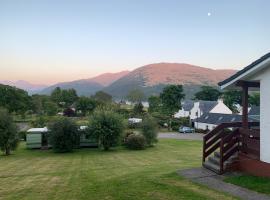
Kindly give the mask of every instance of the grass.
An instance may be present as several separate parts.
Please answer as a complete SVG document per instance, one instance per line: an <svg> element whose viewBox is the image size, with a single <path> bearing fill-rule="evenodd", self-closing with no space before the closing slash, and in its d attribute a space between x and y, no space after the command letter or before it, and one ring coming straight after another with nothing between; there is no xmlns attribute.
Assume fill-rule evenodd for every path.
<svg viewBox="0 0 270 200"><path fill-rule="evenodd" d="M270 195L270 178L259 177L246 175L242 175L240 176L235 176L226 178L225 181L226 182L230 183L256 191L260 193L264 193Z"/></svg>
<svg viewBox="0 0 270 200"><path fill-rule="evenodd" d="M197 141L185 141L165 139L159 141L158 146L142 151L131 151L120 147L112 151L106 152L96 149L82 149L72 153L62 154L56 154L50 151L32 150L26 150L23 142L13 156L0 156L0 199L14 200L18 199L23 200L55 199L59 200L63 199L68 200L84 199L99 200L140 200L144 199L151 200L207 199L235 199L227 195L190 182L177 175L176 170L201 166L201 142Z"/></svg>

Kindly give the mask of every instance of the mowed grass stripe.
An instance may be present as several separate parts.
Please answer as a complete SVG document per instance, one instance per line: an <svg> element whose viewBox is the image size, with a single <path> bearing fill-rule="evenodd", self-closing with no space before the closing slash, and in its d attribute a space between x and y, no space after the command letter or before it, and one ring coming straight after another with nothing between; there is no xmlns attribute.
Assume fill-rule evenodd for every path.
<svg viewBox="0 0 270 200"><path fill-rule="evenodd" d="M162 139L156 147L141 151L131 151L120 147L108 152L101 151L97 149L85 149L77 150L73 153L63 154L56 154L51 151L26 150L23 143L15 154L9 157L0 156L0 199L28 199L32 200L43 199L92 199L90 200L111 199L124 200L129 199L133 200L150 199L211 199L234 199L233 197L217 192L190 182L180 177L176 174L176 170L192 167L198 167L201 163L201 142L197 141L182 141L178 140Z"/></svg>

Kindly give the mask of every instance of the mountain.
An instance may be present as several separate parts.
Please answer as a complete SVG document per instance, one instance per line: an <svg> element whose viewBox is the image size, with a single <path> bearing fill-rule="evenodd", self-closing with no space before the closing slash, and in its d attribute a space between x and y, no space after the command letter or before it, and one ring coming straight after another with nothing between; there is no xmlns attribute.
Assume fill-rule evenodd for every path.
<svg viewBox="0 0 270 200"><path fill-rule="evenodd" d="M87 79L93 81L100 84L104 86L108 86L113 83L113 82L126 75L130 72L128 71L121 71L123 72L113 73L105 73L90 79Z"/></svg>
<svg viewBox="0 0 270 200"><path fill-rule="evenodd" d="M215 70L211 69L188 64L174 63L155 63L157 64L152 64L141 67L129 73L125 76L114 82L110 86L103 88L104 91L109 93L117 98L122 98L126 96L130 90L139 89L143 91L148 96L153 94L157 94L161 92L165 85L172 84L183 84L187 99L190 98L200 89L201 85L208 85L217 86L218 82L227 78L236 72L236 70Z"/></svg>
<svg viewBox="0 0 270 200"><path fill-rule="evenodd" d="M17 87L18 88L28 91L30 93L32 93L43 89L47 87L46 85L38 84L33 84L23 80L14 81L0 80L0 83L3 84Z"/></svg>
<svg viewBox="0 0 270 200"><path fill-rule="evenodd" d="M96 92L103 89L104 87L109 85L118 79L128 74L130 72L128 71L121 71L123 72L113 73L107 73L91 78L87 79L75 80L76 81L58 83L49 87L46 88L39 92L41 94L49 94L57 87L59 87L63 89L67 89L74 88L77 92L78 95L82 95L87 96L92 95Z"/></svg>

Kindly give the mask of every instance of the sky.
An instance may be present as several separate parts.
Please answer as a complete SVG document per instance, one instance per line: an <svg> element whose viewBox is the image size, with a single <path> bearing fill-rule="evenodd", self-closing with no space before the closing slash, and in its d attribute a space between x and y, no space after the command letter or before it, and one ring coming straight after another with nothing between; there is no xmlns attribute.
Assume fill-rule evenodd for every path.
<svg viewBox="0 0 270 200"><path fill-rule="evenodd" d="M46 0L0 0L0 80L25 80L33 83L50 84L58 82L87 78L106 72L117 72L125 70L131 70L150 63L169 62L187 63L215 69L240 69L270 51L270 14L269 10L270 0L135 0Z"/></svg>

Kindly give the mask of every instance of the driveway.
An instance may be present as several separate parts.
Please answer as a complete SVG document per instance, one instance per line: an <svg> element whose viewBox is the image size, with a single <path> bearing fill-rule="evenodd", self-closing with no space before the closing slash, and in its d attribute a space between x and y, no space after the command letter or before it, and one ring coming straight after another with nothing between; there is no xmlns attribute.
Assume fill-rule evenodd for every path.
<svg viewBox="0 0 270 200"><path fill-rule="evenodd" d="M169 132L171 133L160 133L158 134L158 138L165 138L172 139L193 140L198 140L202 141L203 139L203 134L195 133L176 133L178 132L173 133Z"/></svg>

